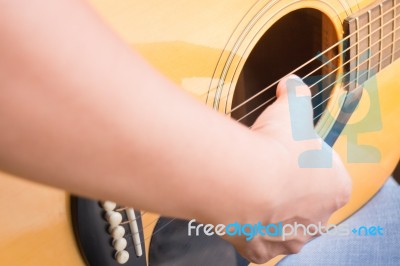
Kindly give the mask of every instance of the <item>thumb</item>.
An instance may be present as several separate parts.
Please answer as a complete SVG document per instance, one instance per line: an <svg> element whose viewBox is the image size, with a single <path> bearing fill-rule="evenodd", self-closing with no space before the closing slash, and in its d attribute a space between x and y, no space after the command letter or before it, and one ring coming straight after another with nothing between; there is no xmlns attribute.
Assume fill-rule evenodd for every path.
<svg viewBox="0 0 400 266"><path fill-rule="evenodd" d="M292 93L298 96L309 96L311 99L311 94L310 90L306 84L305 84L301 78L295 75L289 75L285 77L279 82L279 83L277 87L276 95L278 99L282 99L289 96L287 94Z"/></svg>
<svg viewBox="0 0 400 266"><path fill-rule="evenodd" d="M291 129L291 134L295 140L301 140L312 139L316 137L313 122L313 110L311 102L311 92L307 85L298 77L294 75L289 75L281 80L278 84L276 94L278 99L262 113L255 123L252 128L256 130L267 132L272 129L283 132Z"/></svg>
<svg viewBox="0 0 400 266"><path fill-rule="evenodd" d="M311 101L311 92L308 86L298 77L294 75L290 75L281 80L277 88L277 104L279 104L281 108L287 108L288 115L287 117L291 126L292 135L295 140L304 140L316 138L316 134L314 129L313 116L313 109Z"/></svg>

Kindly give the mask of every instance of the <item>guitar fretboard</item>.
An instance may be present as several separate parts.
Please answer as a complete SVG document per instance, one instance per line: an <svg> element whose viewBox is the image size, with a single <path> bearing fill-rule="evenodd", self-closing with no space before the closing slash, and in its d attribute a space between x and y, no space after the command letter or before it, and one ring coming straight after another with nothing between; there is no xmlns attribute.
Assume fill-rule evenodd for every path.
<svg viewBox="0 0 400 266"><path fill-rule="evenodd" d="M364 82L400 57L400 0L386 0L368 7L347 18L344 23L345 37L348 37L343 44L345 72L347 73L346 82L349 83L349 91L364 83Z"/></svg>

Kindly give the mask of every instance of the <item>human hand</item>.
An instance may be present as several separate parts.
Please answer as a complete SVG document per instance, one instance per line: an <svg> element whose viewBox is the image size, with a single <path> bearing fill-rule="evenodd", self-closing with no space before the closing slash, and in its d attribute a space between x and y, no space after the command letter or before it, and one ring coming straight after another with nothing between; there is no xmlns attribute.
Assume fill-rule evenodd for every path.
<svg viewBox="0 0 400 266"><path fill-rule="evenodd" d="M292 75L285 78L278 85L276 102L264 111L253 125L252 130L270 143L274 144L272 149L276 154L276 160L281 165L282 171L278 176L273 173L265 173L265 180L247 180L251 184L255 184L251 197L254 203L252 210L247 212L245 222L253 225L260 222L264 225L281 223L284 225L297 223L307 226L311 224L320 224L325 225L332 213L344 205L349 199L351 188L350 178L339 157L314 131L312 116L311 94L309 88L297 77ZM242 256L255 263L263 263L280 254L298 253L305 243L314 236L304 235L304 231L300 229L297 235L292 235L283 240L281 236L257 235L249 241L245 240L246 236L224 236L227 240L231 242ZM304 152L312 150L321 150L315 153L305 157ZM311 137L306 140L297 140L305 136ZM298 156L303 156L300 161Z"/></svg>

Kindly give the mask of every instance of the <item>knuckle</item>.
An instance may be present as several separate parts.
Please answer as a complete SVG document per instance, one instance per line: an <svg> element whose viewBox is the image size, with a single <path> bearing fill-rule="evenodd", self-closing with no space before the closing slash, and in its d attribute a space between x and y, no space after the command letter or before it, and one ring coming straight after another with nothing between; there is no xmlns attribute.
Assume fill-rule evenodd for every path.
<svg viewBox="0 0 400 266"><path fill-rule="evenodd" d="M346 205L348 203L349 199L348 197L342 197L338 199L337 202L337 209L339 209Z"/></svg>
<svg viewBox="0 0 400 266"><path fill-rule="evenodd" d="M262 264L267 262L270 258L267 253L268 252L263 251L259 251L261 250L259 249L252 252L247 256L251 262L258 264Z"/></svg>
<svg viewBox="0 0 400 266"><path fill-rule="evenodd" d="M342 196L342 200L344 203L344 204L348 202L350 200L352 188L351 189L351 184L349 184L344 187L344 191Z"/></svg>
<svg viewBox="0 0 400 266"><path fill-rule="evenodd" d="M250 260L252 263L259 264L263 264L267 262L269 260L264 258L265 257L256 257L258 256L250 258Z"/></svg>
<svg viewBox="0 0 400 266"><path fill-rule="evenodd" d="M301 250L304 245L304 243L302 242L296 241L296 242L288 244L287 249L290 254L298 254Z"/></svg>
<svg viewBox="0 0 400 266"><path fill-rule="evenodd" d="M339 208L345 205L350 199L351 194L352 190L352 181L350 176L342 162L338 154L334 151L333 152L334 156L333 156L335 168L335 172L336 178L335 177L337 190L335 194L336 198L336 204L337 208Z"/></svg>
<svg viewBox="0 0 400 266"><path fill-rule="evenodd" d="M337 199L337 204L338 208L339 208L345 205L350 199L352 190L352 186L350 181L346 178L340 185L339 187L339 191Z"/></svg>
<svg viewBox="0 0 400 266"><path fill-rule="evenodd" d="M268 262L275 257L281 255L287 255L292 254L288 251L286 243L276 243L272 244L272 243L268 241L261 243L257 243L257 245L253 245L247 248L245 252L245 254L241 254L250 262L256 264L264 264ZM300 245L300 249L301 247L303 245Z"/></svg>

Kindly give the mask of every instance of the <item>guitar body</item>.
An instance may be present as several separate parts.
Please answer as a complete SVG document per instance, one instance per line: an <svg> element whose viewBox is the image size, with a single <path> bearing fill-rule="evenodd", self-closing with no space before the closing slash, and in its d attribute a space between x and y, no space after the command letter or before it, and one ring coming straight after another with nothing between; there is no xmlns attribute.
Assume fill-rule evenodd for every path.
<svg viewBox="0 0 400 266"><path fill-rule="evenodd" d="M202 102L221 112L229 114L232 109L255 92L253 88L267 85L264 76L271 76L273 82L299 65L287 66L283 65L307 60L344 37L343 21L351 15L366 6L379 1L335 0L331 1L317 0L300 1L296 0L273 1L262 0L180 1L91 0L92 4L117 33L153 65L178 85ZM351 215L371 199L384 183L399 161L400 155L400 78L400 59L381 71L364 85L373 89L363 93L357 107L333 146L341 157L353 180L353 193L349 203L333 215L330 222L338 223ZM71 221L70 196L63 191L36 184L5 174L0 174L0 209L3 215L0 221L0 261L2 265L44 266L48 265L69 266L85 265L76 241ZM322 137L327 136L340 110L340 99L345 92L339 85L330 91L333 96L325 107L326 111L315 126ZM301 34L307 38L281 38L280 31L292 32L290 28L301 25ZM153 232L155 224L144 228L147 255L149 248L148 242ZM158 216L153 213L142 216L142 224L151 224ZM237 119L252 109L230 114ZM372 104L379 109L376 114L371 115ZM293 47L297 47L297 54L289 54ZM297 58L298 54L305 54L306 58ZM333 63L339 64L344 60L340 58ZM279 257L268 263L273 266ZM251 118L244 123L251 124ZM359 162L356 158L366 158ZM263 44L267 50L262 52Z"/></svg>

